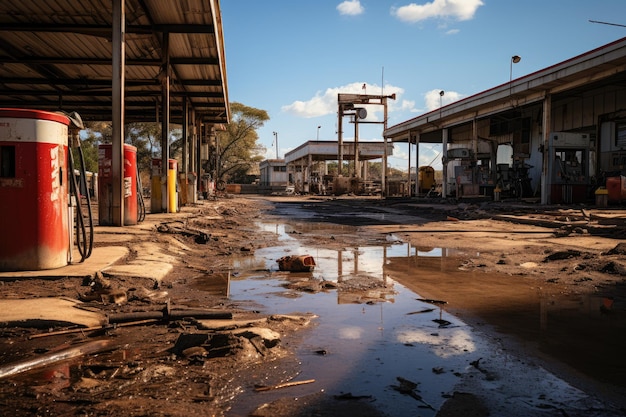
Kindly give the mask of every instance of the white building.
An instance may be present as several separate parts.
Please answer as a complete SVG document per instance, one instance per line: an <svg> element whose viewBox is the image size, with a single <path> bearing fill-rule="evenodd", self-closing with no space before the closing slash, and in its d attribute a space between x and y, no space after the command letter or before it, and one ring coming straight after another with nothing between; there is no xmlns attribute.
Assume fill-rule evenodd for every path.
<svg viewBox="0 0 626 417"><path fill-rule="evenodd" d="M287 170L287 165L284 159L271 159L267 160L261 161L259 165L260 171L260 176L259 191L270 193L274 191L283 191L289 183L289 178Z"/></svg>

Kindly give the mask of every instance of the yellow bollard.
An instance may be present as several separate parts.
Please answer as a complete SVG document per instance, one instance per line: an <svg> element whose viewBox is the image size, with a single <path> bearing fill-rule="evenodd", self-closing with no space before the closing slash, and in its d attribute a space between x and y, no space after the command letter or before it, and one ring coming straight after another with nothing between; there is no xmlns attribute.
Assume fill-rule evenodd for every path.
<svg viewBox="0 0 626 417"><path fill-rule="evenodd" d="M167 183L168 195L168 213L176 213L178 210L178 200L177 189L178 191L177 182L177 161L172 159L169 160L168 173Z"/></svg>

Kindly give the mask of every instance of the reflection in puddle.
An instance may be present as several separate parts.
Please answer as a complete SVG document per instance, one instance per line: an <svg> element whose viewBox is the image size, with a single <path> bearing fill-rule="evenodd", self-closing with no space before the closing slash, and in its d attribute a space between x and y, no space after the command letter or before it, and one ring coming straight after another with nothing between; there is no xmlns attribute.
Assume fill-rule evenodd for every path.
<svg viewBox="0 0 626 417"><path fill-rule="evenodd" d="M559 403L579 401L584 395L542 369L530 369L502 352L501 348L488 342L467 325L445 311L445 305L435 305L419 301L420 297L447 296L436 291L438 277L465 275L460 279L475 278L472 273L459 272L459 257L477 258L479 254L440 248L415 248L390 236L390 245L337 249L301 246L291 233L293 229L283 224L258 224L262 230L276 233L283 245L276 247L258 249L253 257L245 258L234 264L230 284L230 298L235 301L258 303L266 314L299 312L317 314L316 326L304 334L297 353L301 361L301 373L297 379L315 379L315 384L291 388L289 393L268 394L261 399L253 393L243 393L232 410L233 415L245 415L261 401L268 402L281 396L304 396L322 390L331 395L349 393L355 396L370 395L376 400L376 405L390 415L434 415L436 411L420 408L415 399L391 389L399 377L419 383L419 393L424 402L437 409L443 404L446 396L454 392L467 374L478 370L470 364L481 362L506 373L499 378L509 379L510 387L502 388L506 383L499 380L499 395L491 395L494 402L514 399L521 410L538 398ZM312 255L318 265L312 273L279 273L276 260L284 255ZM410 289L415 282L421 283L426 273L433 284L433 294L417 294ZM336 282L332 287L319 286L319 291L302 291L297 282ZM542 304L542 320L547 320L547 312L553 304ZM314 354L322 350L326 355Z"/></svg>

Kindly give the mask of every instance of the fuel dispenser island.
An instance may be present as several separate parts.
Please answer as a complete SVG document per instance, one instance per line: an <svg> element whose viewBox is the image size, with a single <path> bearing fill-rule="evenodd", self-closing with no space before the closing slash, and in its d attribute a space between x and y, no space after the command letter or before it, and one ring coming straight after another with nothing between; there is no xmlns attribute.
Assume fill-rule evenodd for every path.
<svg viewBox="0 0 626 417"><path fill-rule="evenodd" d="M548 160L548 188L550 195L549 201L553 204L563 203L568 204L586 202L590 183L590 152L592 144L589 134L564 132L552 132L549 137Z"/></svg>
<svg viewBox="0 0 626 417"><path fill-rule="evenodd" d="M62 267L73 261L73 247L78 246L82 261L90 256L93 242L93 227L88 194L81 197L74 170L74 161L68 147L68 133L72 136L72 146L78 146L82 170L81 181L85 181L84 166L78 133L82 127L82 122L76 112L70 115L36 110L2 108L0 112L0 202L0 271L44 270ZM86 200L90 228L88 232L82 207L83 198Z"/></svg>

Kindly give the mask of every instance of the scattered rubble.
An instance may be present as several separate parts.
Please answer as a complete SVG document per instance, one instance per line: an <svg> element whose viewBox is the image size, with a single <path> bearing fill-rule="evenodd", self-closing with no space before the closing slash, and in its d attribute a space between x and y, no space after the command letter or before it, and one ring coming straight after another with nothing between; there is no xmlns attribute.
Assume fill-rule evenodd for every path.
<svg viewBox="0 0 626 417"><path fill-rule="evenodd" d="M298 380L292 346L283 343L284 338L308 326L315 317L309 314L263 315L257 306L233 303L226 297L195 289L191 284L200 276L225 285L237 273L231 269L234 257L251 256L255 249L275 244L275 234L259 232L249 220L257 216L264 203L226 200L190 208L184 221L171 221L165 216L155 218L155 225L126 243L130 255L124 262L90 276L0 281L0 398L0 411L17 416L43 414L141 415L158 414L167 408L169 415L224 415L238 390L261 392L318 383L311 379ZM537 278L531 291L539 291L541 286L566 288L562 291L588 291L602 295L602 305L590 305L610 319L620 319L626 310L622 293L613 291L626 278L626 244L604 240L623 237L626 223L610 218L608 213L585 210L515 208L492 204L417 208L406 203L407 214L428 218L420 225L370 223L352 234L341 230L322 235L300 228L296 238L341 248L357 243L388 243L387 236L413 243L415 248L445 247L470 251L480 246L480 254L462 253L450 262L477 275L494 272ZM392 291L382 282L368 283L358 275L341 283L314 279L307 273L317 266L309 254L303 259L291 256L292 267L279 267L280 271L297 273L280 275L293 293L341 290L343 302L378 303L388 301ZM297 406L307 405L312 414L291 415L347 415L380 416L370 404L377 396L346 393L321 393L292 399L287 389L284 397L261 405L249 415L286 416ZM466 415L477 416L489 415L481 397L465 391L444 394L447 399L436 416ZM459 301L442 282L435 282L441 292L434 291L418 301L457 309ZM423 401L417 383L400 376L392 388L419 401L419 407L435 410ZM282 360L292 360L294 366L271 382L258 378L258 369L270 369ZM341 215L347 224L356 224L355 203L336 202L337 210L308 209ZM162 261L163 279L137 273L139 267ZM479 295L492 302L501 293L486 281ZM470 365L486 378L497 378L497 369L489 370L478 360ZM402 211L404 202L382 201L376 209ZM418 315L436 311L431 308L418 309L405 314ZM432 321L442 327L455 327L441 318ZM447 373L442 367L432 367L434 376ZM316 349L315 355L328 355L327 349ZM259 275L272 273L259 268Z"/></svg>

